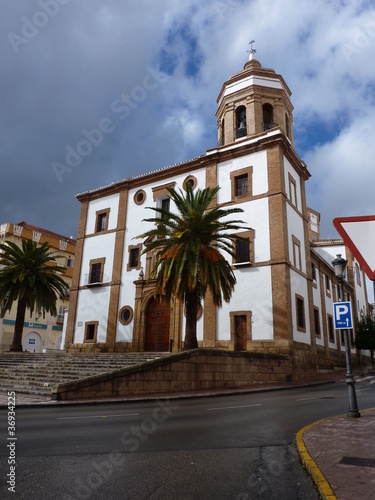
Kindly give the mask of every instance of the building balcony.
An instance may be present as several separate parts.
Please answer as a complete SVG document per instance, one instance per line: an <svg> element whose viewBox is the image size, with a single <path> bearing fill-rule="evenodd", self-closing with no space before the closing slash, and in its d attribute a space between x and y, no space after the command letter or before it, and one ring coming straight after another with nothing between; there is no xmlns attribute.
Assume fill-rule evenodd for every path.
<svg viewBox="0 0 375 500"><path fill-rule="evenodd" d="M96 287L101 286L105 283L109 282L109 281L108 277L101 272L100 273L94 272L93 273L85 274L84 278L84 282L85 286L92 287Z"/></svg>
<svg viewBox="0 0 375 500"><path fill-rule="evenodd" d="M273 123L268 123L264 122L263 125L263 131L266 131L279 126L277 125L279 124Z"/></svg>

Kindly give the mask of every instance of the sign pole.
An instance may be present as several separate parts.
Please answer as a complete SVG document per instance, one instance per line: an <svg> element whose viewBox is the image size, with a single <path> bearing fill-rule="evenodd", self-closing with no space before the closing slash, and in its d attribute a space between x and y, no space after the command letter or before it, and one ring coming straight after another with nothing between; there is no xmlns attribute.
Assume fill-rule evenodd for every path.
<svg viewBox="0 0 375 500"><path fill-rule="evenodd" d="M346 367L347 371L346 376L346 382L348 386L349 408L347 414L350 417L361 417L359 410L358 412L358 407L355 388L355 381L354 376L352 372L351 359L351 355L349 339L348 329L344 329L343 333L345 342ZM344 301L343 277L338 278L339 283L340 301Z"/></svg>

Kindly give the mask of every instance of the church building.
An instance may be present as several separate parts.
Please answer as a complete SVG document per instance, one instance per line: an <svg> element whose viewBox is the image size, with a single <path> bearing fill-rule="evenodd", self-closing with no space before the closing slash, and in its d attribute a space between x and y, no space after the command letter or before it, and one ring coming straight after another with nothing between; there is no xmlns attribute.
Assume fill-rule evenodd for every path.
<svg viewBox="0 0 375 500"><path fill-rule="evenodd" d="M351 301L356 318L367 312L367 299L364 274L341 239L320 241L318 212L307 207L305 185L311 174L294 149L292 94L283 77L271 69L263 68L252 52L242 71L234 74L222 86L217 101L218 145L197 158L77 195L81 208L65 346L71 352L181 351L183 346L185 324L183 303L176 299L168 305L154 295L154 282L149 276L157 255L140 255L146 242L135 238L151 228L151 224L143 219L154 215L144 207L161 207L170 209L167 187L185 189L189 182L194 189L220 186L215 203L231 202L244 211L239 216L250 229L239 234L248 240L239 246L237 258L232 263L237 282L231 300L220 308L215 307L208 293L199 312L197 332L199 346L218 349L287 354L295 367L310 367L321 370L345 363L344 346L340 331L333 330L332 303L338 300L338 286L331 263L339 253L348 260L348 274L344 284L346 299ZM356 354L352 337L352 354Z"/></svg>

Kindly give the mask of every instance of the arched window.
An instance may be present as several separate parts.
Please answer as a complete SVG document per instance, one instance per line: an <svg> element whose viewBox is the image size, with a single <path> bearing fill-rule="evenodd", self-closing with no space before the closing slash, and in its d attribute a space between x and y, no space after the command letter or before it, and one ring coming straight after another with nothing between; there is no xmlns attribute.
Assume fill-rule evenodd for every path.
<svg viewBox="0 0 375 500"><path fill-rule="evenodd" d="M265 131L270 129L274 127L275 126L274 122L273 109L272 105L268 103L267 103L262 106L263 112L263 130Z"/></svg>
<svg viewBox="0 0 375 500"><path fill-rule="evenodd" d="M225 131L224 124L225 126L224 117L221 122L221 124L220 137L218 146L220 146L224 145L224 141Z"/></svg>
<svg viewBox="0 0 375 500"><path fill-rule="evenodd" d="M243 137L247 135L246 114L246 110L245 106L239 106L236 110L236 138L238 138Z"/></svg>
<svg viewBox="0 0 375 500"><path fill-rule="evenodd" d="M285 114L285 120L286 134L289 139L290 137L290 133L289 122L289 118L286 112Z"/></svg>

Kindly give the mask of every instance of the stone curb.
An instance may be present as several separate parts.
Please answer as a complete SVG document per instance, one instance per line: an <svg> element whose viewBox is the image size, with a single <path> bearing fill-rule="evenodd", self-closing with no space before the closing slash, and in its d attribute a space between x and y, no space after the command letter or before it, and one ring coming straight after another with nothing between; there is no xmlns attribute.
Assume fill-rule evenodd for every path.
<svg viewBox="0 0 375 500"><path fill-rule="evenodd" d="M338 500L323 474L315 462L309 454L303 440L303 436L305 432L311 428L327 419L322 419L306 426L300 430L297 434L296 438L297 444L297 449L299 453L302 463L306 468L308 472L312 478L323 500Z"/></svg>

